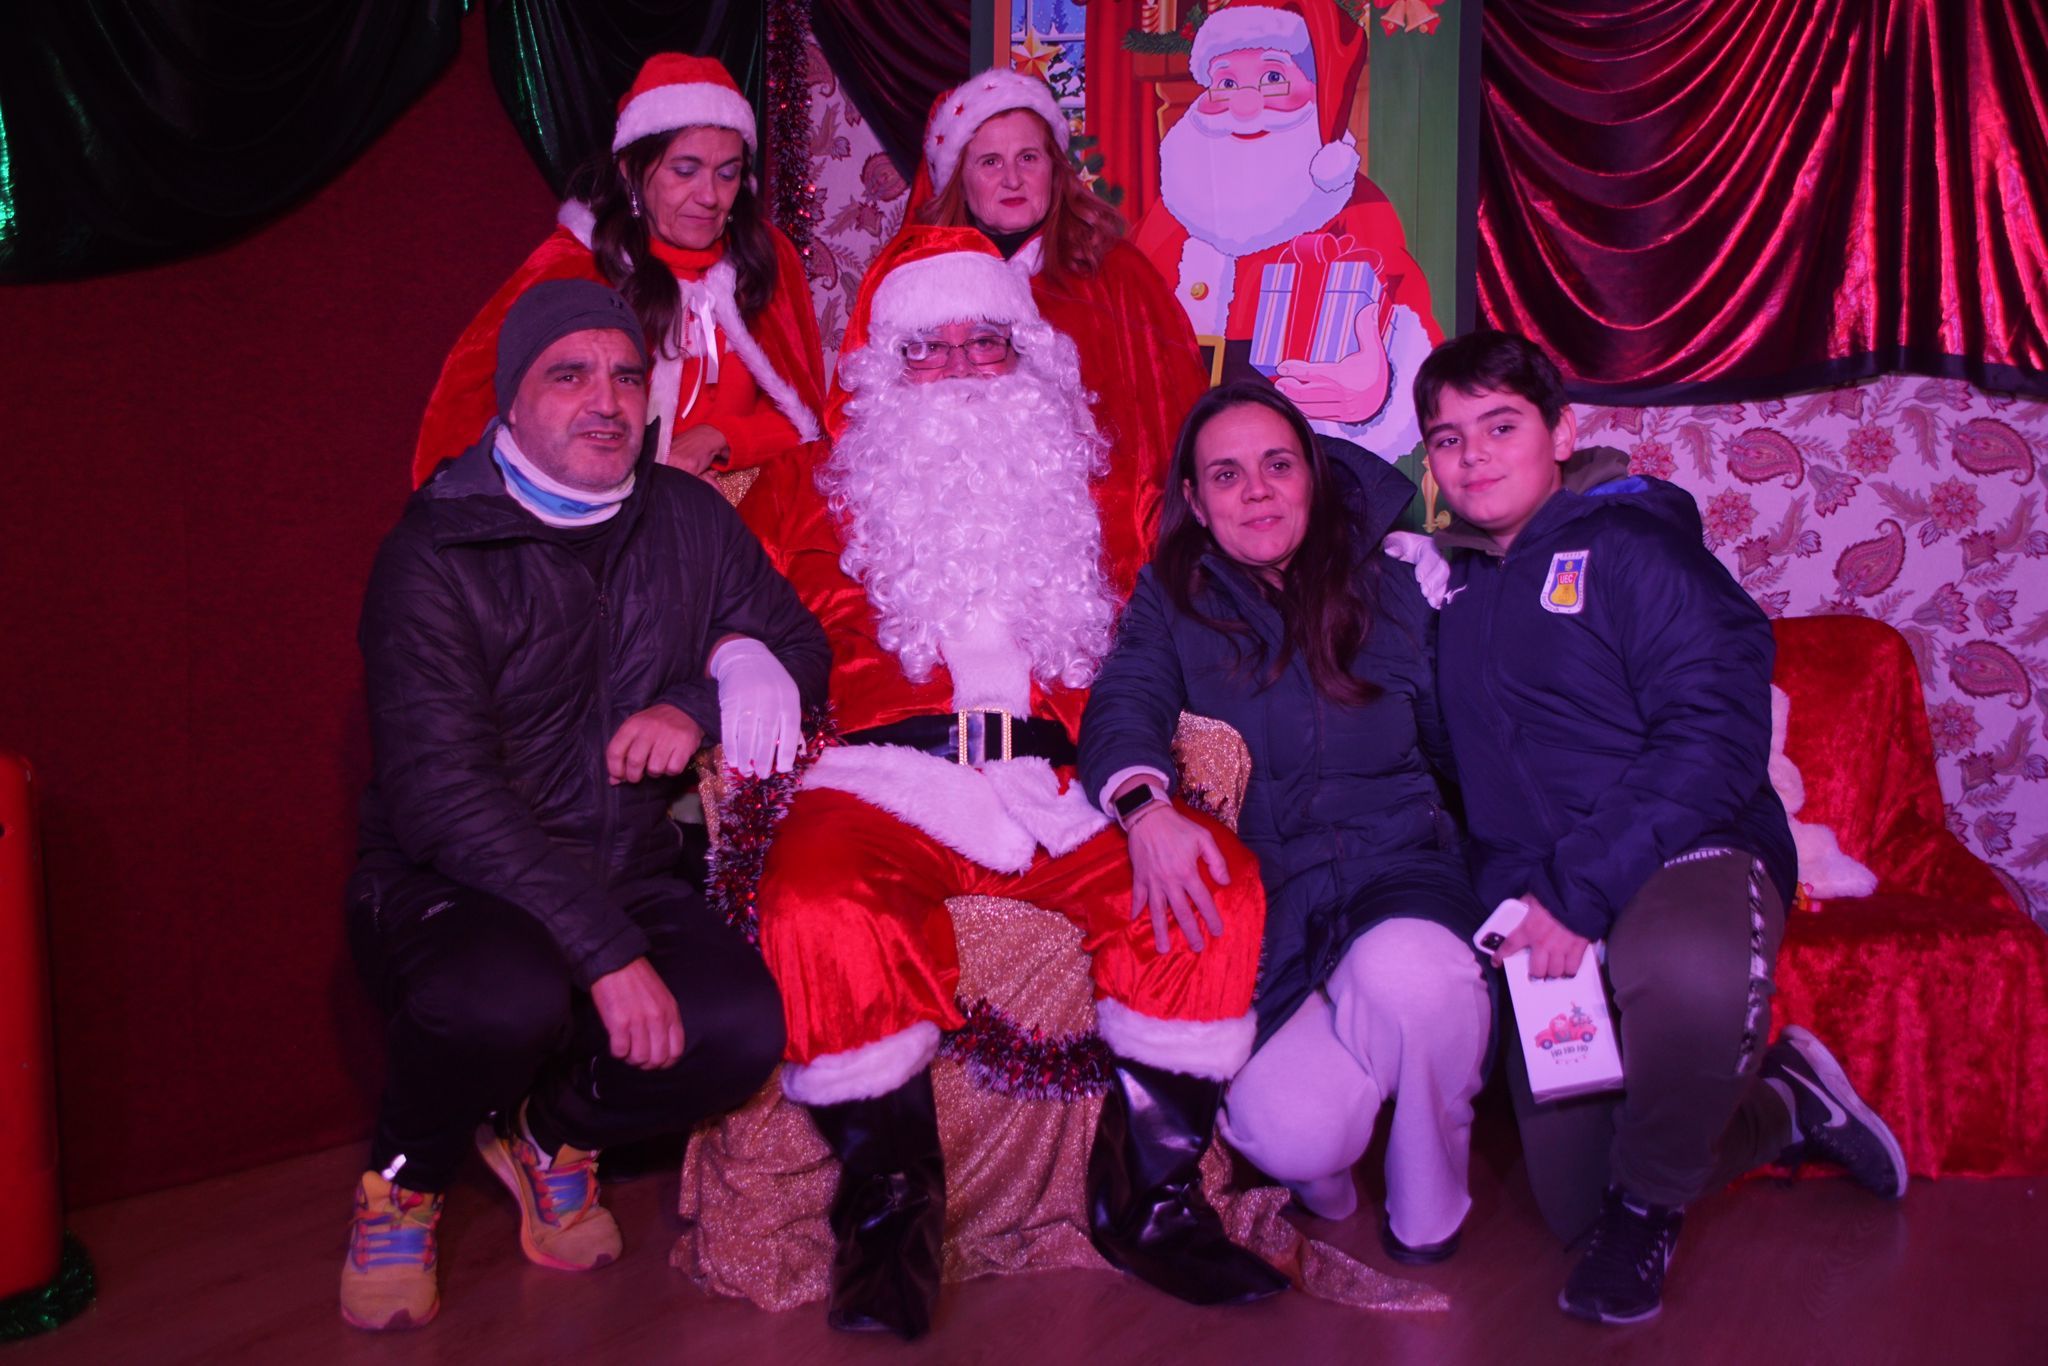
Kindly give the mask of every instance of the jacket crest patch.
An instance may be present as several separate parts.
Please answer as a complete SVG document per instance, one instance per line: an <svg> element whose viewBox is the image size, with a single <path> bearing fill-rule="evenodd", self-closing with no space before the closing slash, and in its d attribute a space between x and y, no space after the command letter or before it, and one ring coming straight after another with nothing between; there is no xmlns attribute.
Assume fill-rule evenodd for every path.
<svg viewBox="0 0 2048 1366"><path fill-rule="evenodd" d="M1540 595L1540 603L1545 610L1557 614L1579 614L1583 609L1585 601L1587 569L1590 557L1590 550L1572 550L1554 553Z"/></svg>

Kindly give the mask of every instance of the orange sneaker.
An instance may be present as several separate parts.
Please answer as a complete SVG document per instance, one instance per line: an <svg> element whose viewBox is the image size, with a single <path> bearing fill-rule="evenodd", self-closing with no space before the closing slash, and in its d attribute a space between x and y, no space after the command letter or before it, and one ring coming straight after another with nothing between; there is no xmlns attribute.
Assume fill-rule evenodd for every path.
<svg viewBox="0 0 2048 1366"><path fill-rule="evenodd" d="M399 1188L378 1172L364 1172L357 1190L349 1247L340 1281L340 1307L343 1318L354 1327L376 1331L423 1326L438 1313L436 1229L444 1199Z"/></svg>
<svg viewBox="0 0 2048 1366"><path fill-rule="evenodd" d="M597 1154L564 1145L550 1160L523 1133L501 1134L488 1122L477 1131L477 1146L488 1165L519 1203L521 1214L521 1244L527 1258L537 1265L565 1271L588 1271L615 1261L622 1249L621 1237L613 1216L598 1203Z"/></svg>

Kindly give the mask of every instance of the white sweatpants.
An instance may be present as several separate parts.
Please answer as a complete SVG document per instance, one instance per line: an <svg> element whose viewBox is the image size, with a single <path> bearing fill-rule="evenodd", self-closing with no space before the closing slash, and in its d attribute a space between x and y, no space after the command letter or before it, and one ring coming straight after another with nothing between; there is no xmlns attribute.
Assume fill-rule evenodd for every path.
<svg viewBox="0 0 2048 1366"><path fill-rule="evenodd" d="M1346 1218L1357 1206L1352 1170L1367 1149L1383 1099L1395 1100L1386 1157L1387 1211L1395 1237L1414 1247L1444 1240L1459 1228L1470 1206L1467 1184L1473 1097L1479 1089L1492 1009L1480 965L1469 946L1436 922L1399 917L1381 922L1353 941L1322 993L1314 994L1248 1061L1230 1085L1221 1127L1226 1140L1256 1166L1291 1188L1310 1211L1327 1218Z"/></svg>

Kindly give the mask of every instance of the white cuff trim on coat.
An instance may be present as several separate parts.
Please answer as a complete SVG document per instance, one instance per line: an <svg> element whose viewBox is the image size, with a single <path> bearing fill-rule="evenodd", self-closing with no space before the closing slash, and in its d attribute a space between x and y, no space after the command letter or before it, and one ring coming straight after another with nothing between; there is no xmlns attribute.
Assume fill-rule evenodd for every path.
<svg viewBox="0 0 2048 1366"><path fill-rule="evenodd" d="M939 1046L940 1032L935 1024L923 1020L901 1031L855 1049L820 1056L808 1064L784 1063L781 1074L782 1093L790 1100L803 1105L826 1105L880 1096L897 1089L930 1064Z"/></svg>
<svg viewBox="0 0 2048 1366"><path fill-rule="evenodd" d="M1110 999L1096 1000L1097 1032L1115 1054L1152 1067L1221 1082L1229 1080L1249 1059L1256 1034L1256 1014L1250 1010L1240 1017L1214 1021L1168 1020L1145 1015Z"/></svg>

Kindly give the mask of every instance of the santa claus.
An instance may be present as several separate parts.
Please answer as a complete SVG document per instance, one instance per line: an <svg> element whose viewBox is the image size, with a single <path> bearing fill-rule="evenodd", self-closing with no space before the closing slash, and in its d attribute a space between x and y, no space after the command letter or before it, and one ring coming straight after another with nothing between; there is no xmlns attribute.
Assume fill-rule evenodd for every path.
<svg viewBox="0 0 2048 1366"><path fill-rule="evenodd" d="M1147 211L1133 239L1171 283L1198 336L1223 340L1225 374L1266 373L1324 434L1344 437L1391 460L1413 449L1420 439L1409 391L1416 368L1442 335L1431 309L1427 280L1408 253L1400 220L1384 194L1360 173L1360 154L1344 123L1367 60L1364 29L1328 0L1298 0L1284 5L1234 4L1210 14L1193 35L1189 73L1205 90L1160 140L1160 197Z"/></svg>
<svg viewBox="0 0 2048 1366"><path fill-rule="evenodd" d="M1222 1085L1248 1057L1264 905L1255 860L1224 828L1205 819L1208 904L1136 908L1125 836L1070 780L1084 692L1108 648L1119 599L1105 570L1096 481L1109 464L1072 341L1042 321L1028 279L974 229L913 226L883 251L864 281L842 355L835 441L769 472L742 511L831 638L839 739L810 767L769 851L759 891L762 949L784 995L788 1037L783 1092L808 1108L843 1167L830 1221L839 1242L828 1312L835 1327L919 1336L929 1327L939 1281L945 1182L929 1069L943 1030L962 1026L948 897L978 893L1024 900L1065 914L1083 928L1096 985L1098 1030L1116 1059L1088 1171L1091 1235L1106 1259L1194 1303L1244 1302L1285 1288L1278 1272L1228 1241L1201 1194L1197 1163L1208 1144Z"/></svg>

